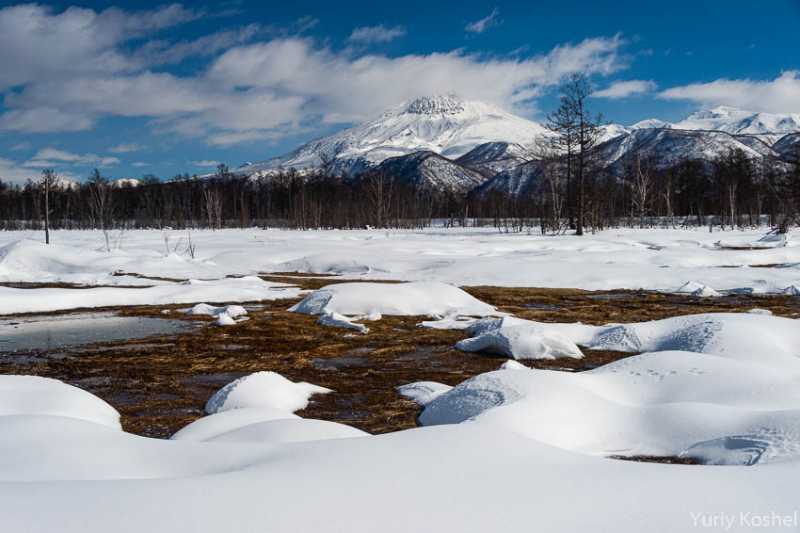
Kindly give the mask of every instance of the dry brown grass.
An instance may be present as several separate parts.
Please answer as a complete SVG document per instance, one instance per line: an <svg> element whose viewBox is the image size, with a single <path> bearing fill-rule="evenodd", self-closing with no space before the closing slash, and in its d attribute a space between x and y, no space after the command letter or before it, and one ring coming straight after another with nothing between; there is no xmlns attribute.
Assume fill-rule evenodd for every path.
<svg viewBox="0 0 800 533"><path fill-rule="evenodd" d="M422 317L387 317L369 324L369 335L354 334L351 330L316 325L316 317L296 314L286 311L297 299L263 303L264 310L251 312L251 320L225 328L205 328L196 333L103 345L103 351L77 350L65 359L54 359L22 365L0 363L0 373L20 373L52 377L77 385L105 399L120 411L125 430L154 437L165 437L203 415L204 404L215 391L239 376L263 370L275 371L294 381L306 381L333 389L333 393L313 396L311 404L299 415L346 423L373 433L383 433L415 426L419 407L397 394L396 387L414 381L429 380L455 385L477 374L497 369L505 359L484 355L463 353L453 349L453 345L470 334L459 331L445 331L416 327ZM522 288L466 287L472 295L517 316L545 322L580 322L594 324L641 321L702 312L742 312L757 307L771 310L776 315L791 316L800 312L798 297L740 297L730 300L706 299L624 291L600 293L572 290ZM567 371L584 371L632 354L603 351L588 351L582 360L524 361L530 367ZM141 307L105 308L122 314L209 321L208 317L187 317L176 310L187 306L145 306ZM328 276L291 276L270 274L262 276L273 281L284 280L309 289L332 283ZM160 314L166 308L174 310L169 315Z"/></svg>

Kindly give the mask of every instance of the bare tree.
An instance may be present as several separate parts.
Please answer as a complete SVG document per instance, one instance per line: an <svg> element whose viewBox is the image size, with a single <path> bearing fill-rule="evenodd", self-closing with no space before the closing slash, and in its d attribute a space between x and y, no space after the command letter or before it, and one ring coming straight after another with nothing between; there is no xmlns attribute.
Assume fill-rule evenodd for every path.
<svg viewBox="0 0 800 533"><path fill-rule="evenodd" d="M534 150L536 158L540 160L541 170L541 178L548 205L552 218L552 230L557 235L562 229L562 222L565 193L564 189L565 179L569 174L568 170L564 172L564 164L560 161L554 145L546 141L536 142Z"/></svg>
<svg viewBox="0 0 800 533"><path fill-rule="evenodd" d="M631 198L635 214L639 221L639 228L644 227L645 217L647 213L649 205L653 178L649 158L645 158L646 160L643 165L641 152L637 150L635 156L634 178L632 182L632 193Z"/></svg>
<svg viewBox="0 0 800 533"><path fill-rule="evenodd" d="M573 134L577 151L577 160L575 166L575 172L578 183L578 212L576 228L576 235L583 235L584 231L586 178L590 171L591 163L590 152L597 143L601 131L602 115L592 113L587 106L587 99L593 94L593 87L584 75L576 73L571 75L560 87L562 101L571 108L575 123Z"/></svg>
<svg viewBox="0 0 800 533"><path fill-rule="evenodd" d="M99 170L94 168L86 182L90 192L89 205L92 216L94 220L94 225L99 224L102 229L106 229L107 225L110 221L112 209L111 198L112 191L107 179L100 174Z"/></svg>
<svg viewBox="0 0 800 533"><path fill-rule="evenodd" d="M43 215L45 224L45 236L46 244L50 244L50 231L49 216L51 212L49 208L49 202L50 190L55 183L56 175L52 169L44 169L41 183L44 188L44 211Z"/></svg>
<svg viewBox="0 0 800 533"><path fill-rule="evenodd" d="M576 134L578 123L574 107L565 93L566 88L562 87L559 105L555 111L547 116L546 128L555 134L550 140L552 147L556 152L566 154L566 163L564 167L566 183L566 189L565 193L567 214L570 228L575 228L574 210L572 202L573 194L571 180L573 165L573 157L576 146Z"/></svg>

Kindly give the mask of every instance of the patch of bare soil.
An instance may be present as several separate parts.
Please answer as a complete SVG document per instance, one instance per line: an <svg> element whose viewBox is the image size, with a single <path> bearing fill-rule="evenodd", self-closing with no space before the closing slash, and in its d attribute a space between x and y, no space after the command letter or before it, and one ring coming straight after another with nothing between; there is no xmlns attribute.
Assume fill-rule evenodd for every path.
<svg viewBox="0 0 800 533"><path fill-rule="evenodd" d="M416 327L424 317L387 317L369 324L369 335L356 334L352 330L316 325L317 317L289 313L287 309L298 300L282 300L273 302L258 302L248 321L223 328L206 327L198 333L94 345L67 352L41 354L36 358L0 357L0 373L39 375L60 379L96 394L121 411L124 430L153 437L168 437L178 429L202 416L205 403L217 390L234 379L253 372L272 370L294 381L305 381L333 389L332 393L314 396L309 406L299 415L345 423L372 433L385 433L415 426L420 407L396 393L397 386L416 381L429 380L454 385L480 373L495 370L506 360L492 355L461 353L452 346L470 333ZM777 315L790 316L800 311L799 297L764 297L744 296L731 299L702 299L633 291L596 292L526 288L468 287L468 293L517 316L545 322L580 322L592 324L634 322L702 312L743 312L756 307L770 310ZM584 360L521 361L534 368L574 372L585 371L631 355L627 353L585 350ZM105 309L129 315L209 321L209 317L187 317L177 310L187 306L143 306ZM331 283L326 277L269 275L262 277L290 282L308 289Z"/></svg>

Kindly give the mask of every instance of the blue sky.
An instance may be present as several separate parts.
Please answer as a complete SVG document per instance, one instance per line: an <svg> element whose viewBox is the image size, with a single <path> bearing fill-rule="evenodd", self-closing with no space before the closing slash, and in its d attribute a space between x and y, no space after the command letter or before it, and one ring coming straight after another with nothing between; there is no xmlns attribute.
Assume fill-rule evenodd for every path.
<svg viewBox="0 0 800 533"><path fill-rule="evenodd" d="M111 7L105 2L33 4L0 3L0 180L23 181L49 166L68 179L82 179L94 165L111 178L210 172L218 161L234 166L284 153L306 140L328 134L424 93L455 91L464 97L490 101L527 118L541 121L554 104L558 81L570 71L585 71L598 89L592 106L610 121L627 125L652 116L674 122L701 108L726 105L767 112L800 113L800 0L694 2L686 2L359 2L233 2L183 5L136 1Z"/></svg>

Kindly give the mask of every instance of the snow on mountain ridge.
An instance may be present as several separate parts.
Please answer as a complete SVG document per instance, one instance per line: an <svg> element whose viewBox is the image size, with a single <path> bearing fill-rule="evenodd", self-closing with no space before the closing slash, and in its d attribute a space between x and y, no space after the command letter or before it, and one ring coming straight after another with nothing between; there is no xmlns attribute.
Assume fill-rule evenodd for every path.
<svg viewBox="0 0 800 533"><path fill-rule="evenodd" d="M406 155L417 151L428 150L449 158L456 158L487 142L502 141L529 147L536 139L549 134L547 130L539 124L509 113L494 105L476 101L466 101L453 94L423 97L394 108L367 122L348 128L330 136L308 142L291 153L233 170L237 173L248 174L258 173L264 175L281 168L303 169L322 165L324 157L331 161L333 171L352 174L376 165L388 158Z"/></svg>
<svg viewBox="0 0 800 533"><path fill-rule="evenodd" d="M634 124L630 129L645 129L649 128L718 131L722 131L734 134L771 135L783 135L800 131L800 113L781 114L761 113L752 112L728 106L719 106L709 110L703 110L694 113L682 121L675 123L670 123L655 119L647 119Z"/></svg>

